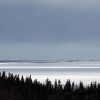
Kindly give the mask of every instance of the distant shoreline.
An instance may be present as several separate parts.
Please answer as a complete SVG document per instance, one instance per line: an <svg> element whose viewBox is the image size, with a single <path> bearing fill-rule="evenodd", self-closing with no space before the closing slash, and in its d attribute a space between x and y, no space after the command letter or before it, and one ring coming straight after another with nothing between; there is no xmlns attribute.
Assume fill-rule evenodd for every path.
<svg viewBox="0 0 100 100"><path fill-rule="evenodd" d="M0 60L0 63L15 63L13 62L18 63L26 63L24 62L29 63L58 63L71 62L100 62L100 60Z"/></svg>

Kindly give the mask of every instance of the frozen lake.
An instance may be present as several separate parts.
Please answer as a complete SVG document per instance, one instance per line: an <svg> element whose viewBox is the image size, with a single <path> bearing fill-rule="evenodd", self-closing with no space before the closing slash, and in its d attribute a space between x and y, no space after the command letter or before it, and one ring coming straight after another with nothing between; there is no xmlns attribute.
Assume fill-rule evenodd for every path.
<svg viewBox="0 0 100 100"><path fill-rule="evenodd" d="M30 75L31 73L32 79L38 79L38 81L45 82L45 79L49 78L53 83L55 79L59 79L63 82L61 83L65 83L67 79L71 79L70 80L75 82L78 83L81 81L82 81L86 84L88 84L92 81L96 81L100 82L100 61L83 61L69 62L65 62L61 61L63 62L44 62L39 63L35 62L37 63L25 62L10 62L0 63L0 72L5 71L8 73L10 72L14 74L15 74L23 75L25 77Z"/></svg>

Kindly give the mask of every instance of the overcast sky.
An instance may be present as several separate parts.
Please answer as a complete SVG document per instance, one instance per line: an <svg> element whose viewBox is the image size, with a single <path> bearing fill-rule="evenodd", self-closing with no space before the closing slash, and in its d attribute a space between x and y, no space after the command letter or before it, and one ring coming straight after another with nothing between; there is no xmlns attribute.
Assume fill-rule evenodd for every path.
<svg viewBox="0 0 100 100"><path fill-rule="evenodd" d="M41 60L48 59L52 60L57 59L88 59L100 59L100 1L98 0L0 0L0 59L28 59L26 60L34 59L32 60L37 59Z"/></svg>

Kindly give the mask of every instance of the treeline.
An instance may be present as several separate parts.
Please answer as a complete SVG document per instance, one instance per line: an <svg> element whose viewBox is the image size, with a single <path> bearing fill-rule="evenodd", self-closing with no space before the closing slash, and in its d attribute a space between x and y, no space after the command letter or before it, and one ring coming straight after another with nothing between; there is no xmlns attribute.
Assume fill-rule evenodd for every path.
<svg viewBox="0 0 100 100"><path fill-rule="evenodd" d="M23 78L23 75L20 79L19 75L14 75L10 73L7 76L5 72L1 72L3 73L0 73L0 100L100 100L100 84L95 82L94 82L87 86L84 86L82 82L79 83L79 85L77 85L73 82L72 84L70 81L71 80L67 80L65 85L62 85L60 80L55 80L54 84L53 85L49 79L46 80L44 84L39 82L36 80L32 81L31 76L26 78Z"/></svg>

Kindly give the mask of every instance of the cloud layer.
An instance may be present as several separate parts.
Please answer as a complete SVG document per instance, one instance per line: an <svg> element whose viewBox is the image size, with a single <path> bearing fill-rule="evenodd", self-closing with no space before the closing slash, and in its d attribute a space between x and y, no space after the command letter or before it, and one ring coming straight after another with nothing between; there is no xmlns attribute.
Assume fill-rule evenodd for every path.
<svg viewBox="0 0 100 100"><path fill-rule="evenodd" d="M88 5L89 6L98 5L99 2L100 4L100 1L96 0L27 0L29 1L25 0L8 0L10 1L6 0L0 0L0 1L2 4L7 3L12 4L17 3L22 4L20 3L26 4L24 3L29 4L27 3L35 4L39 4L43 5L41 4L46 5L70 5L77 6L82 5L87 6Z"/></svg>
<svg viewBox="0 0 100 100"><path fill-rule="evenodd" d="M0 0L0 51L1 59L5 59L7 56L7 59L22 59L26 58L37 59L54 59L61 59L67 58L71 59L73 58L86 59L95 59L100 58L98 55L100 50L99 42L100 34L99 35L100 30L99 25L100 27L100 5L99 7L100 2L97 0L33 0L28 0L30 1L22 0Z"/></svg>

